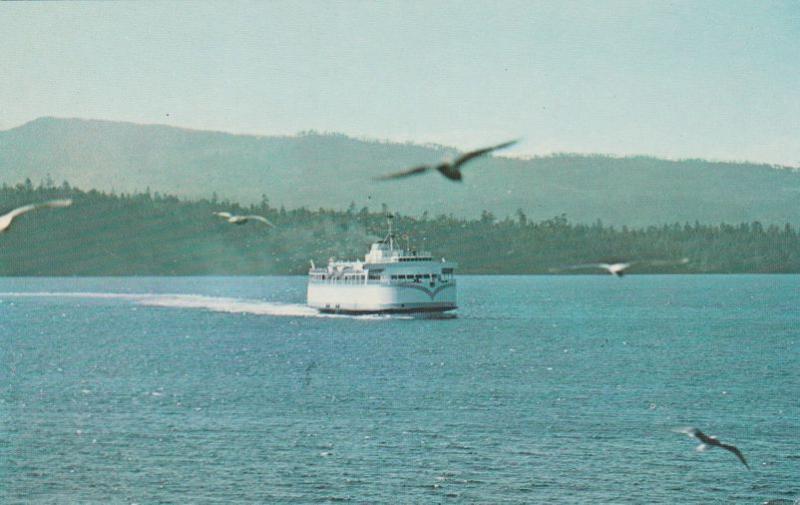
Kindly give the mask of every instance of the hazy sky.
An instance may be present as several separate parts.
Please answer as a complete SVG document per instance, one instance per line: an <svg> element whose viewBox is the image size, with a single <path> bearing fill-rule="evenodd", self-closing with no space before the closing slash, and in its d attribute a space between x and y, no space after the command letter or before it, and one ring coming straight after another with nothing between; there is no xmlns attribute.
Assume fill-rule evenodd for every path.
<svg viewBox="0 0 800 505"><path fill-rule="evenodd" d="M99 118L258 134L292 134L303 130L336 131L358 136L443 143L466 148L522 136L524 142L514 152L535 155L556 151L654 155L800 164L800 2L689 1L685 2L609 1L553 2L359 2L159 3L3 3L0 7L0 129L8 129L40 116Z"/></svg>

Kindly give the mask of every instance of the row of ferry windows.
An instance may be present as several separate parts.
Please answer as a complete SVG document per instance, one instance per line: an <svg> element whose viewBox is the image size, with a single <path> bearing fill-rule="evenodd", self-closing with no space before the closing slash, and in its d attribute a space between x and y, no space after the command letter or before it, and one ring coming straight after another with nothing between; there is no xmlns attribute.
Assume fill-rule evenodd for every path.
<svg viewBox="0 0 800 505"><path fill-rule="evenodd" d="M400 257L399 260L401 262L424 261L430 261L433 259L430 257Z"/></svg>
<svg viewBox="0 0 800 505"><path fill-rule="evenodd" d="M426 279L434 278L438 277L434 274L417 274L413 275L391 275L391 280L405 280Z"/></svg>
<svg viewBox="0 0 800 505"><path fill-rule="evenodd" d="M452 274L446 273L444 275L430 274L419 274L397 275L391 275L390 280L420 280L425 279L425 280L438 278L442 280L449 278ZM365 276L361 275L346 275L337 279L347 282L353 282L351 281L363 282ZM316 279L320 280L335 279L324 274L318 274L313 276ZM369 280L379 280L381 279L380 275L374 274L370 274L368 277Z"/></svg>

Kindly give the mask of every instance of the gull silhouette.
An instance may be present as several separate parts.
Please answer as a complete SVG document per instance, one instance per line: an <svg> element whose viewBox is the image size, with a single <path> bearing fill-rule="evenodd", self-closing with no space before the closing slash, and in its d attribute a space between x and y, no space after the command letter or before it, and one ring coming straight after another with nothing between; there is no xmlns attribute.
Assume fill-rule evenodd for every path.
<svg viewBox="0 0 800 505"><path fill-rule="evenodd" d="M633 265L633 262L620 262L616 263L597 263L577 265L568 268L571 269L602 268L612 275L618 277L622 277L628 268Z"/></svg>
<svg viewBox="0 0 800 505"><path fill-rule="evenodd" d="M623 261L612 263L606 263L604 262L575 265L568 267L552 271L558 271L597 268L605 270L610 274L616 277L623 277L627 269L634 265L644 264L657 266L676 265L681 265L689 263L689 258L683 258L679 260L650 260L628 261Z"/></svg>
<svg viewBox="0 0 800 505"><path fill-rule="evenodd" d="M246 223L251 220L258 221L266 224L271 227L275 227L276 226L263 216L255 215L235 215L228 212L214 212L214 216L215 215L224 219L229 223L237 225L242 225Z"/></svg>
<svg viewBox="0 0 800 505"><path fill-rule="evenodd" d="M32 211L45 208L54 208L67 207L73 204L71 199L62 199L60 200L54 200L41 203L31 204L19 207L1 216L0 217L0 233L7 231L10 227L15 218Z"/></svg>
<svg viewBox="0 0 800 505"><path fill-rule="evenodd" d="M689 427L680 429L674 431L685 434L691 438L695 438L701 442L696 449L697 451L702 452L710 449L714 447L719 447L733 453L749 470L750 468L745 458L739 449L733 445L722 443L715 437L707 435L698 429L693 427Z"/></svg>
<svg viewBox="0 0 800 505"><path fill-rule="evenodd" d="M462 181L461 166L474 159L488 154L496 150L502 149L516 144L519 140L514 140L505 143L468 152L464 154L452 161L446 161L436 165L422 165L403 171L390 174L376 178L376 180L388 180L401 178L424 173L431 170L436 170L441 173L444 177L454 181Z"/></svg>

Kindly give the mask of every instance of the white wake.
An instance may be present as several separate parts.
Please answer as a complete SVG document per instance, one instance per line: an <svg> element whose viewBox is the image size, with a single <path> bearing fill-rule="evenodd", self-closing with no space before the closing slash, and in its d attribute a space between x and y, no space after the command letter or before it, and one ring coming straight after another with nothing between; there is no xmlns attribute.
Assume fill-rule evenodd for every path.
<svg viewBox="0 0 800 505"><path fill-rule="evenodd" d="M206 296L202 295L151 295L138 300L139 305L158 307L192 309L202 309L217 312L273 316L304 317L312 317L325 316L314 309L301 304L295 304L242 299Z"/></svg>
<svg viewBox="0 0 800 505"><path fill-rule="evenodd" d="M269 316L302 317L348 317L346 316L320 313L316 310L302 304L273 302L189 294L146 294L124 293L80 292L8 292L0 294L0 302L5 298L31 298L38 297L61 298L104 299L116 299L130 301L143 306L185 309L197 309L236 314L247 314Z"/></svg>

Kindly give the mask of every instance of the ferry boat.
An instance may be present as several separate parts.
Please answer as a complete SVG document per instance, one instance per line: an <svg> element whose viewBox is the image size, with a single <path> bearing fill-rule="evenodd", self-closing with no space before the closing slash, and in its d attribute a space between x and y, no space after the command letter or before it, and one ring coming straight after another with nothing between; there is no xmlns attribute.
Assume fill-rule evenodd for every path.
<svg viewBox="0 0 800 505"><path fill-rule="evenodd" d="M385 238L372 244L363 261L337 261L332 258L324 268L315 267L312 260L308 278L307 305L325 313L357 314L446 312L456 309L456 280L454 274L457 264L443 259L435 260L429 252L419 252L409 248L403 249L396 246L396 238L392 226L393 220L391 215L388 220L389 230Z"/></svg>

